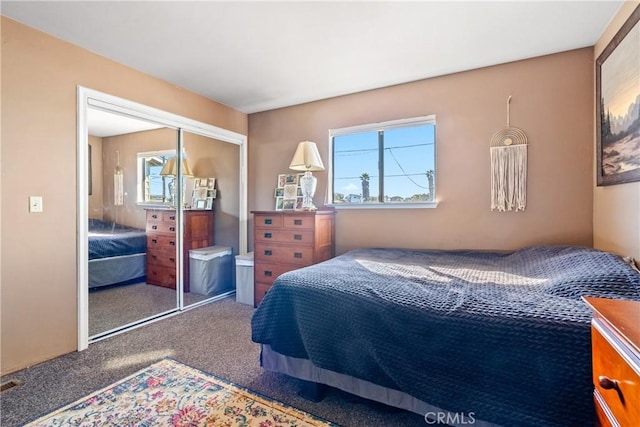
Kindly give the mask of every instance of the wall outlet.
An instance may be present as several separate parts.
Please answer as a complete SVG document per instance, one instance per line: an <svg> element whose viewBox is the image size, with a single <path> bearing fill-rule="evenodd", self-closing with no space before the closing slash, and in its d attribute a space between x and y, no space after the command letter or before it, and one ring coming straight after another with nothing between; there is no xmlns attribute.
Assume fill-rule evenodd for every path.
<svg viewBox="0 0 640 427"><path fill-rule="evenodd" d="M30 196L29 199L29 212L34 213L38 213L43 212L43 200L42 196Z"/></svg>

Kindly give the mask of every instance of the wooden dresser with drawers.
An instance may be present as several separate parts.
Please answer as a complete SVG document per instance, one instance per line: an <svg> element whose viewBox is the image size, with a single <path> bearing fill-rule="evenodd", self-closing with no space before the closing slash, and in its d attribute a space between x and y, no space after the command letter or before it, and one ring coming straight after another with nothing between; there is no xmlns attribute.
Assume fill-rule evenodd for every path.
<svg viewBox="0 0 640 427"><path fill-rule="evenodd" d="M146 261L146 267L147 283L172 289L176 289L177 242L176 238L178 229L176 220L177 216L176 210L148 209L146 215L147 252ZM214 245L214 210L184 210L183 258L184 262L184 292L189 292L189 250L206 247Z"/></svg>
<svg viewBox="0 0 640 427"><path fill-rule="evenodd" d="M335 210L318 210L316 211L254 211L254 287L254 305L257 307L278 276L286 272L321 262L334 257L335 253Z"/></svg>
<svg viewBox="0 0 640 427"><path fill-rule="evenodd" d="M640 302L590 297L584 297L585 302L591 307L594 313L591 326L594 394L597 422L601 426L640 426Z"/></svg>

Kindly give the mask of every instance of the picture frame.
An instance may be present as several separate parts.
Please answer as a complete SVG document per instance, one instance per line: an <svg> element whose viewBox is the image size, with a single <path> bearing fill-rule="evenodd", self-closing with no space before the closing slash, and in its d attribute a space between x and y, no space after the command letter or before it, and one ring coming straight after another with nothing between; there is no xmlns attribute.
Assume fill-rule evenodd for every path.
<svg viewBox="0 0 640 427"><path fill-rule="evenodd" d="M286 178L287 174L279 174L277 180L277 188L284 188Z"/></svg>
<svg viewBox="0 0 640 427"><path fill-rule="evenodd" d="M205 201L206 199L205 209L210 210L214 209L213 208L213 203L214 199L212 198L206 198Z"/></svg>
<svg viewBox="0 0 640 427"><path fill-rule="evenodd" d="M274 197L283 197L284 193L284 188L275 188L274 195Z"/></svg>
<svg viewBox="0 0 640 427"><path fill-rule="evenodd" d="M295 184L285 184L284 188L283 189L283 195L284 199L295 199L297 196L297 192L298 186Z"/></svg>
<svg viewBox="0 0 640 427"><path fill-rule="evenodd" d="M596 146L597 186L603 186L640 181L640 83L640 45L638 41L640 37L640 6L638 6L596 60Z"/></svg>
<svg viewBox="0 0 640 427"><path fill-rule="evenodd" d="M279 211L283 210L283 201L284 201L283 197L276 197L275 208L276 211Z"/></svg>
<svg viewBox="0 0 640 427"><path fill-rule="evenodd" d="M216 178L212 177L210 178L208 178L207 181L206 187L210 188L208 189L213 189L215 188Z"/></svg>
<svg viewBox="0 0 640 427"><path fill-rule="evenodd" d="M204 199L198 199L197 201L196 199L196 204L193 206L197 209L205 209L206 207L206 200Z"/></svg>
<svg viewBox="0 0 640 427"><path fill-rule="evenodd" d="M296 203L297 199L283 199L282 210L294 210L296 206Z"/></svg>
<svg viewBox="0 0 640 427"><path fill-rule="evenodd" d="M297 197L296 200L295 210L302 210L303 201L303 197Z"/></svg>

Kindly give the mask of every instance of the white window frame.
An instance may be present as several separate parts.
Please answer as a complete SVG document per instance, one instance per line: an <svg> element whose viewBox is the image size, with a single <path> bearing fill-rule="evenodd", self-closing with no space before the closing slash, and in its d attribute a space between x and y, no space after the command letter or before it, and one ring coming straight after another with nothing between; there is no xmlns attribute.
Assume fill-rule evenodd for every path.
<svg viewBox="0 0 640 427"><path fill-rule="evenodd" d="M136 189L137 193L136 195L137 205L143 207L171 206L171 201L160 202L148 201L144 200L144 194L142 188L142 180L144 173L141 162L141 158L144 158L156 156L177 156L177 151L174 149L170 149L166 150L158 150L146 152L140 152L136 154L137 173L136 180Z"/></svg>
<svg viewBox="0 0 640 427"><path fill-rule="evenodd" d="M358 133L375 132L404 127L423 125L431 125L436 126L436 134L437 136L436 115L424 116L360 125L329 130L328 146L329 150L327 158L328 183L327 186L326 205L338 209L413 209L436 208L439 203L437 199L437 178L436 181L436 189L434 189L434 201L430 202L421 202L393 203L379 202L357 203L332 203L333 197L333 137ZM437 142L434 147L434 171L437 176Z"/></svg>

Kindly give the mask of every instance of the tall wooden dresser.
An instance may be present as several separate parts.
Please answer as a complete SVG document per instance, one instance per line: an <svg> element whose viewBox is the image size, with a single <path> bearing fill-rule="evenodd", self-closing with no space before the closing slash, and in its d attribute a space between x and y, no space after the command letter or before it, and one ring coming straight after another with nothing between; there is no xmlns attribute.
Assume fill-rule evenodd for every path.
<svg viewBox="0 0 640 427"><path fill-rule="evenodd" d="M148 209L146 215L147 252L146 261L146 267L147 283L176 290L177 236L176 210ZM183 258L184 262L184 291L189 293L189 250L206 247L214 245L214 210L184 210Z"/></svg>
<svg viewBox="0 0 640 427"><path fill-rule="evenodd" d="M594 310L592 325L592 348L594 397L598 426L640 426L640 301L617 300L591 297L584 297L585 302Z"/></svg>
<svg viewBox="0 0 640 427"><path fill-rule="evenodd" d="M317 210L315 211L254 211L254 305L257 307L278 276L286 272L321 262L334 257L335 253L335 210Z"/></svg>

